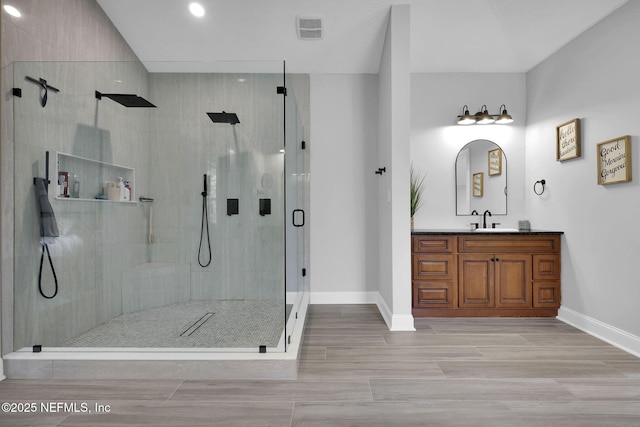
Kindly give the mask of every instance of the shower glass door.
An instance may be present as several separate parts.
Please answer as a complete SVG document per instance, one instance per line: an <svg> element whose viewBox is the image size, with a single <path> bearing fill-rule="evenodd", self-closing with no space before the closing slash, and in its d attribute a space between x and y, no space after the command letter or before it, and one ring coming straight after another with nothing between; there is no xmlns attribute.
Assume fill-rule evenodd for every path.
<svg viewBox="0 0 640 427"><path fill-rule="evenodd" d="M287 268L286 277L287 303L291 308L291 315L288 314L287 329L287 343L289 343L301 309L308 303L308 265L306 257L306 233L308 233L308 186L309 182L308 165L309 152L305 138L304 127L293 91L294 85L291 76L286 75L287 95L285 102L285 119L286 123L285 156L287 215L286 240Z"/></svg>
<svg viewBox="0 0 640 427"><path fill-rule="evenodd" d="M13 349L17 350L34 346L94 349L200 349L229 352L284 352L294 323L305 289L304 265L305 227L292 224L293 214L299 223L308 198L306 194L305 151L299 148L303 133L292 87L285 96L281 89L288 86L281 61L216 63L15 63L13 73L14 87L22 89L22 97L14 97L14 142L13 205L14 258L13 275L14 301L2 307L13 314ZM45 260L42 276L38 268L43 249L39 234L40 216L32 178L45 176L45 152L50 158L49 198L60 232L49 247L56 278ZM44 79L60 91L49 91L47 106L42 106L42 86L25 80L25 75ZM127 105L108 94L135 95L153 104L149 108ZM51 299L38 293L38 282L49 297L57 281L58 293ZM125 182L131 199L123 200Z"/></svg>

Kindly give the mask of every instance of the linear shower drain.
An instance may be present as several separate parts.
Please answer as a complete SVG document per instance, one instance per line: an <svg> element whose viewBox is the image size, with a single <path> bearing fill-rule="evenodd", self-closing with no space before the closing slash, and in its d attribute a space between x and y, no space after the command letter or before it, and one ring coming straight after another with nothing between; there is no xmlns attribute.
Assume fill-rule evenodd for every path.
<svg viewBox="0 0 640 427"><path fill-rule="evenodd" d="M190 336L196 331L208 320L216 313L212 312L208 312L195 322L186 329L186 330L179 335L182 337L186 337Z"/></svg>

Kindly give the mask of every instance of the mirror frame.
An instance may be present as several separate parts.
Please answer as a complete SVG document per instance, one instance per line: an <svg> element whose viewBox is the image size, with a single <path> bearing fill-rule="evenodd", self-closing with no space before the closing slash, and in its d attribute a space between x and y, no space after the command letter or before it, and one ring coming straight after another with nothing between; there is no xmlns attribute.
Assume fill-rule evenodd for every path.
<svg viewBox="0 0 640 427"><path fill-rule="evenodd" d="M454 180L455 210L456 216L471 216L471 213L458 213L458 162L460 155L465 148L476 142L487 141L493 144L501 150L503 156L502 173L504 176L504 190L505 200L504 213L491 213L494 215L508 215L508 163L506 154L502 148L494 141L487 139L477 139L470 141L462 147L461 147L456 156L454 171Z"/></svg>

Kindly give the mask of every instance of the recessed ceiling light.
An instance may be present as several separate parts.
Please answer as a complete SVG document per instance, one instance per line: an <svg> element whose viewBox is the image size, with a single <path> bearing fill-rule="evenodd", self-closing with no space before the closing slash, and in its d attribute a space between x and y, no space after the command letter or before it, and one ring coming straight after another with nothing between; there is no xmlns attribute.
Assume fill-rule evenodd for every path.
<svg viewBox="0 0 640 427"><path fill-rule="evenodd" d="M189 9L192 14L197 17L202 17L205 15L205 11L203 6L198 3L194 2L189 5Z"/></svg>
<svg viewBox="0 0 640 427"><path fill-rule="evenodd" d="M4 8L5 11L12 16L17 17L21 17L21 14L19 10L14 7L10 5L5 5Z"/></svg>

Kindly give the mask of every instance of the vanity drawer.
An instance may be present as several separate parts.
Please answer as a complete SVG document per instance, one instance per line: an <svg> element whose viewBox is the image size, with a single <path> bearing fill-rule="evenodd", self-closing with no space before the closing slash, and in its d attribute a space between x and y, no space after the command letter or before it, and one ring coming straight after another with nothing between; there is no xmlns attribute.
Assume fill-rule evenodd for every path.
<svg viewBox="0 0 640 427"><path fill-rule="evenodd" d="M513 235L487 236L462 236L458 237L458 252L463 253L469 252L476 253L503 253L516 252L539 253L559 253L560 249L560 237L557 235L528 235L522 236L518 234Z"/></svg>
<svg viewBox="0 0 640 427"><path fill-rule="evenodd" d="M443 308L453 308L456 298L455 293L456 289L452 281L413 281L413 307L426 308L434 308L438 307Z"/></svg>
<svg viewBox="0 0 640 427"><path fill-rule="evenodd" d="M432 235L427 236L412 236L412 252L417 253L453 253L455 250L455 237Z"/></svg>
<svg viewBox="0 0 640 427"><path fill-rule="evenodd" d="M413 262L412 275L414 280L425 280L430 279L449 280L453 280L456 274L455 256L453 254L449 255L445 254L413 254Z"/></svg>
<svg viewBox="0 0 640 427"><path fill-rule="evenodd" d="M561 273L560 269L561 265L560 255L554 254L537 254L533 256L533 280L561 280Z"/></svg>

